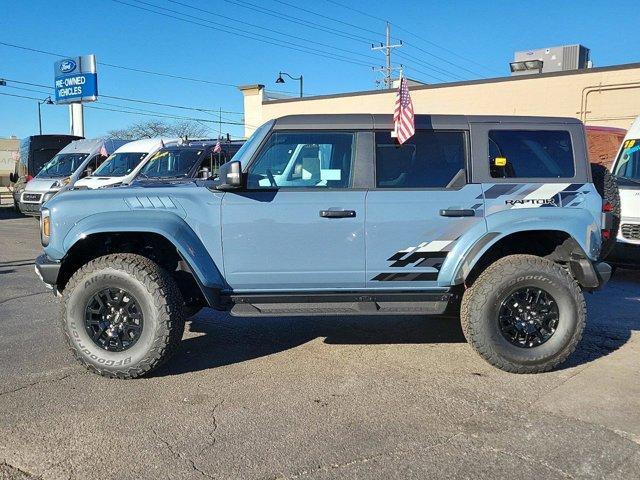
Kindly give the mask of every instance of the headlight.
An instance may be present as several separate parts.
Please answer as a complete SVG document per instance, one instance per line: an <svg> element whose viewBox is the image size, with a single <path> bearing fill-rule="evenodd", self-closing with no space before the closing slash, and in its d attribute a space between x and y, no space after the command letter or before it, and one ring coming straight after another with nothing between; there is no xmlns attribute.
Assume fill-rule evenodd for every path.
<svg viewBox="0 0 640 480"><path fill-rule="evenodd" d="M44 204L52 198L59 192L56 191L52 191L45 193L42 198L42 204Z"/></svg>
<svg viewBox="0 0 640 480"><path fill-rule="evenodd" d="M41 237L41 241L42 245L46 247L49 243L49 240L51 232L51 224L50 211L44 207L41 211L40 222Z"/></svg>
<svg viewBox="0 0 640 480"><path fill-rule="evenodd" d="M67 177L60 180L57 180L52 186L52 188L61 188L65 186L70 183L71 179L71 177Z"/></svg>

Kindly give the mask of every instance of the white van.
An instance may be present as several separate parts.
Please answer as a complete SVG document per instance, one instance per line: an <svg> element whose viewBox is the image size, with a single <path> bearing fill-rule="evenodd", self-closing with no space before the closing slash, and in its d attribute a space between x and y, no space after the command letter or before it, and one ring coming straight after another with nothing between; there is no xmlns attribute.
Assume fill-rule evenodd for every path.
<svg viewBox="0 0 640 480"><path fill-rule="evenodd" d="M57 194L61 189L73 186L76 181L96 170L107 157L118 148L129 141L110 138L98 138L96 139L82 139L71 142L61 150L48 162L42 168L34 178L28 182L20 196L18 205L21 212L25 214L39 216L41 205Z"/></svg>
<svg viewBox="0 0 640 480"><path fill-rule="evenodd" d="M614 250L607 260L614 265L640 267L640 117L638 117L628 131L623 141L612 169L617 181L620 194L621 206L621 220Z"/></svg>
<svg viewBox="0 0 640 480"><path fill-rule="evenodd" d="M177 139L165 139L155 138L132 141L120 147L94 172L90 175L76 182L74 188L85 188L94 189L120 185L130 183L136 176L146 163L160 148L177 142Z"/></svg>

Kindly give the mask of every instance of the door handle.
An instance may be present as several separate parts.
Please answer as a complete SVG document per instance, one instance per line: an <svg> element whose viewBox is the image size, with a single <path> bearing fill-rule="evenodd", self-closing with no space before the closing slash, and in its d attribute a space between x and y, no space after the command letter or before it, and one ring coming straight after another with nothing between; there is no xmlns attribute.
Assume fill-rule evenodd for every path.
<svg viewBox="0 0 640 480"><path fill-rule="evenodd" d="M351 218L356 217L356 212L353 210L321 210L319 213L321 218Z"/></svg>
<svg viewBox="0 0 640 480"><path fill-rule="evenodd" d="M448 217L468 217L475 216L475 211L472 209L441 209L439 213L441 216Z"/></svg>

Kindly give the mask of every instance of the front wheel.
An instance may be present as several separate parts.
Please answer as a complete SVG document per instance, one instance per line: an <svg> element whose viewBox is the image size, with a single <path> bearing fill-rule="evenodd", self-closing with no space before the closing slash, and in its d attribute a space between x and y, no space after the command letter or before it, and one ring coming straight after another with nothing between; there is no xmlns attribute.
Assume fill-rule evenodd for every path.
<svg viewBox="0 0 640 480"><path fill-rule="evenodd" d="M107 377L134 378L151 372L169 358L182 337L184 326L181 295L172 277L155 263L147 258L133 254L116 254L100 257L86 264L73 275L64 290L61 317L62 328L71 351L79 362L93 372Z"/></svg>
<svg viewBox="0 0 640 480"><path fill-rule="evenodd" d="M461 323L466 338L479 355L492 365L509 372L518 373L536 373L548 371L563 362L574 351L582 336L586 321L586 304L580 288L570 274L560 266L546 259L530 255L511 255L500 259L488 267L465 293L461 307Z"/></svg>

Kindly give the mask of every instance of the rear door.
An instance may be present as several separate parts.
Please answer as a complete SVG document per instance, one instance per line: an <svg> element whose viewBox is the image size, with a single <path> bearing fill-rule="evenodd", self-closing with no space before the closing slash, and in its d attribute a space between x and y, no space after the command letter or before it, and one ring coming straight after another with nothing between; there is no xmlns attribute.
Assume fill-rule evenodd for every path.
<svg viewBox="0 0 640 480"><path fill-rule="evenodd" d="M366 271L367 287L381 290L402 289L427 289L437 287L440 268L461 235L475 227L485 231L481 186L467 183L469 145L468 132L463 129L420 129L401 147L388 131L376 131L375 136L375 188L368 192L366 201L367 211L366 231L367 235Z"/></svg>

